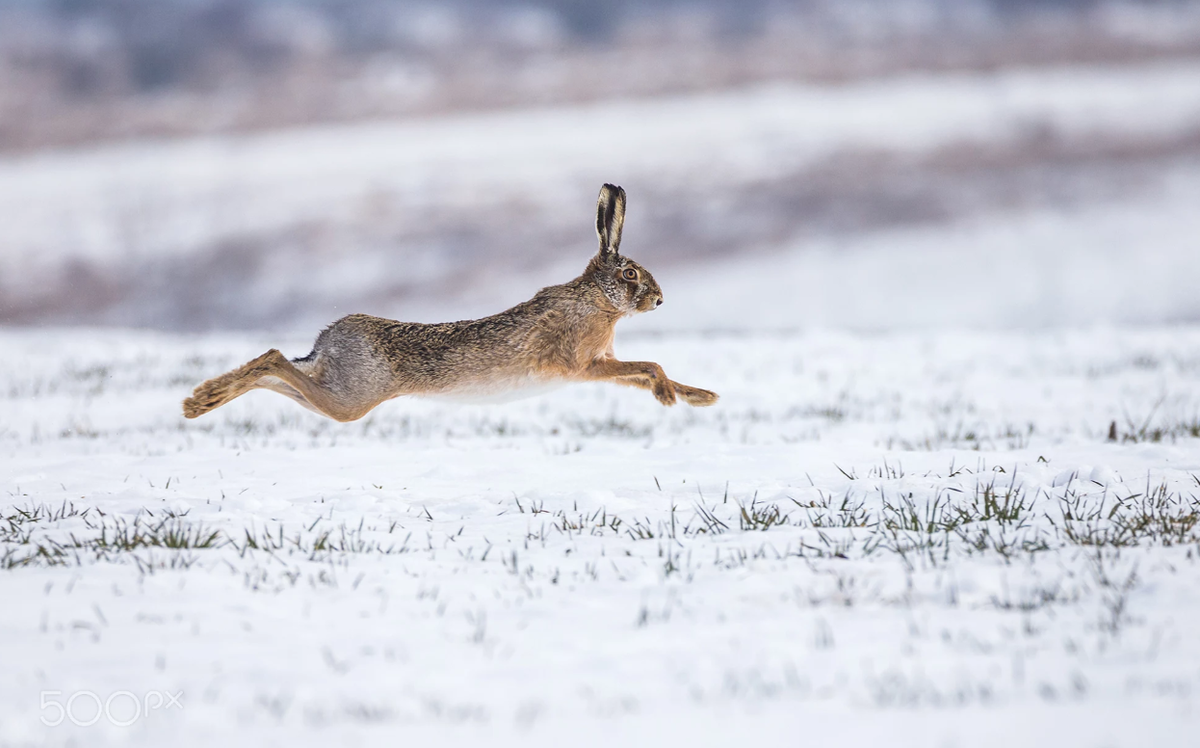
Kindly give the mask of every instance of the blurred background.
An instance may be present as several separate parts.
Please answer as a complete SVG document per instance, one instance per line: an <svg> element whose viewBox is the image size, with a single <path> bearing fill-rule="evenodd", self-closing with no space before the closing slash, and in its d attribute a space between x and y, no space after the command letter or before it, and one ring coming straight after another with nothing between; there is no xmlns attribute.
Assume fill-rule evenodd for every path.
<svg viewBox="0 0 1200 748"><path fill-rule="evenodd" d="M664 288L667 305L635 323L645 329L1010 327L1200 321L1200 3L1177 0L610 0L439 0L0 0L0 325L121 325L183 331L226 329L309 330L352 311L428 321L491 313L578 273L595 250L594 203L601 182L621 183L631 196L623 250L650 268Z"/></svg>

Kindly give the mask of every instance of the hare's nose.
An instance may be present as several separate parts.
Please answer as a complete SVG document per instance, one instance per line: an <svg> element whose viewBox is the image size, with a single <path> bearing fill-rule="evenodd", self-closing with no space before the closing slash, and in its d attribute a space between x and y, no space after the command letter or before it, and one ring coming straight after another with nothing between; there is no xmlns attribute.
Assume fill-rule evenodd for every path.
<svg viewBox="0 0 1200 748"><path fill-rule="evenodd" d="M662 305L663 303L663 299L660 295L656 300L655 302L655 306L657 307Z"/></svg>

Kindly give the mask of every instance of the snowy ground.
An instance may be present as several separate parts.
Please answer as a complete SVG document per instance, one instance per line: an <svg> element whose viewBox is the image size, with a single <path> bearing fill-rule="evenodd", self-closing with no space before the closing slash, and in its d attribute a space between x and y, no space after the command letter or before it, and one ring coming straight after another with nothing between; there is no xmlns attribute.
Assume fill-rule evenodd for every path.
<svg viewBox="0 0 1200 748"><path fill-rule="evenodd" d="M0 302L81 297L90 320L154 326L271 325L303 334L182 336L116 330L0 329L0 745L323 744L609 744L1194 745L1200 684L1200 314L1196 208L1200 198L1200 65L1170 61L1140 66L917 76L828 87L781 86L702 96L91 149L0 160ZM181 418L178 404L194 385L276 345L292 356L310 350L309 321L361 310L430 321L494 312L580 270L593 248L590 213L599 183L614 180L633 187L624 250L649 266L665 289L664 309L620 325L618 354L659 361L674 378L721 393L714 409L662 408L645 392L582 384L504 406L395 400L354 425L328 422L271 393L254 393L194 423ZM475 210L488 259L447 240ZM196 256L158 284L125 283L160 261ZM305 254L287 237L330 234ZM395 296L395 277L425 295ZM134 316L99 314L116 301ZM256 298L270 314L246 318Z"/></svg>
<svg viewBox="0 0 1200 748"><path fill-rule="evenodd" d="M195 383L282 341L228 335L192 338L112 331L0 330L0 638L0 745L329 744L412 740L417 744L793 744L1193 746L1200 688L1200 327L1042 332L617 334L620 355L660 361L673 377L723 394L714 409L663 408L641 391L578 385L507 405L472 406L415 400L389 402L361 422L340 426L270 393L254 393L194 423L181 419L177 404ZM131 698L180 693L180 705L134 715ZM76 694L70 717L54 728L55 706ZM290 355L308 352L308 339L283 344Z"/></svg>

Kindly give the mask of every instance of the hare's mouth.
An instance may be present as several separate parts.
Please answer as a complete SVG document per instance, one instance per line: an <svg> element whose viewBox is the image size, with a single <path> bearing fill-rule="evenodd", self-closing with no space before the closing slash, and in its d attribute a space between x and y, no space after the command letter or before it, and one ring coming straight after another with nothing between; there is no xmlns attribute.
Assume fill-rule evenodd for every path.
<svg viewBox="0 0 1200 748"><path fill-rule="evenodd" d="M636 304L636 312L647 312L655 310L663 304L663 300L662 296L657 294L644 297Z"/></svg>

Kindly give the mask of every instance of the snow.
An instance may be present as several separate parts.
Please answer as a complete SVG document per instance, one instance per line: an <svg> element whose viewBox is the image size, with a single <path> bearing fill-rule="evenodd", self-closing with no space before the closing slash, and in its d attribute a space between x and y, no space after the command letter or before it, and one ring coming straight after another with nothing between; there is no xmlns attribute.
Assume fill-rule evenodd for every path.
<svg viewBox="0 0 1200 748"><path fill-rule="evenodd" d="M1005 332L939 330L869 334L832 331L617 332L620 356L659 361L673 378L720 392L713 409L662 408L645 392L595 385L575 385L511 404L474 406L415 399L388 402L359 423L322 420L274 393L254 392L196 422L181 419L178 402L195 383L278 344L289 356L306 353L310 341L223 334L193 338L110 330L0 330L0 529L18 522L32 542L6 534L0 557L18 561L39 544L91 543L56 566L42 560L0 571L5 678L0 679L0 743L75 745L347 744L407 740L420 744L679 744L837 742L846 745L1191 745L1200 680L1198 539L1185 517L1199 510L1200 328L1182 326ZM154 710L130 726L42 727L39 699L44 691L181 695L182 708ZM1012 487L1028 505L1012 523L981 519L931 534L897 525L907 505L926 520L948 505L967 510L988 486L1000 498ZM218 532L213 548L96 550L95 538L163 522L196 538ZM1161 497L1156 526L1127 544L1113 539L1149 494ZM20 523L18 509L65 507L88 515ZM743 530L739 506L761 519L777 506L784 523ZM82 697L75 708L84 722L95 708Z"/></svg>
<svg viewBox="0 0 1200 748"><path fill-rule="evenodd" d="M574 384L503 405L397 399L351 425L327 421L270 392L254 392L194 422L181 418L180 402L196 384L274 347L303 356L316 333L175 335L114 329L0 329L0 745L288 744L796 744L1192 746L1200 675L1200 303L1197 299L1200 168L1186 143L1130 177L1137 189L1098 190L1068 204L995 206L930 223L789 238L773 249L737 246L717 261L650 268L665 291L664 307L618 326L617 354L661 363L672 378L721 393L715 408L661 407L646 391ZM1040 133L1079 143L1185 141L1200 127L1200 66L1172 61L1133 66L905 77L824 87L778 86L723 94L100 148L0 160L0 284L36 288L39 269L143 255L210 251L222 238L369 211L377 195L411 210L507 204L524 193L542 219L559 208L587 234L596 186L612 179L745 186L843 152L906 154L1024 142ZM407 318L433 320L491 313L583 268L584 254L553 267L517 268L465 297L413 301ZM114 698L92 726L42 724L73 696L77 723ZM381 268L347 261L345 275L316 281L352 288ZM625 249L639 259L633 207ZM437 275L437 256L412 275Z"/></svg>

